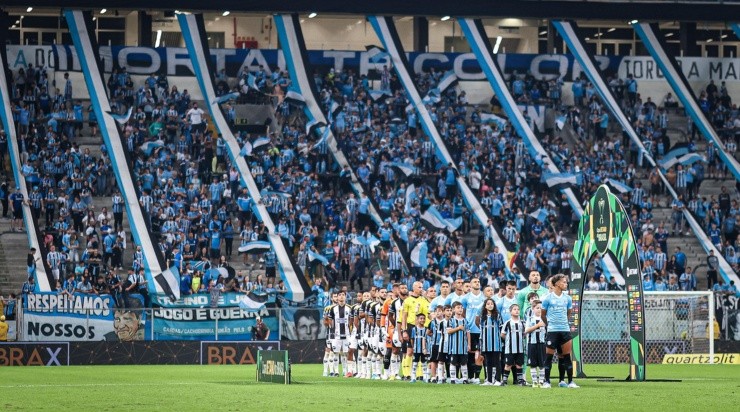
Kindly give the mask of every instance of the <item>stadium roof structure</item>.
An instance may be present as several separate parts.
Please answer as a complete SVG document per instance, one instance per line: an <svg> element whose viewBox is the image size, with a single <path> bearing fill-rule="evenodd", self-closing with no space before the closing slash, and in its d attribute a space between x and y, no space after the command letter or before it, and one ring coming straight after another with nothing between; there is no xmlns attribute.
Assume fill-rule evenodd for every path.
<svg viewBox="0 0 740 412"><path fill-rule="evenodd" d="M221 0L217 2L206 2L198 0L163 1L153 8L151 0L65 0L62 7L78 9L98 9L102 7L124 10L166 10L196 11L267 12L329 13L334 14L448 16L535 18L605 19L630 21L635 19L646 20L705 21L710 22L725 21L732 16L740 15L740 0L634 0L630 1L582 0L467 0L463 2L454 2L438 0L377 0L370 2L348 2L344 0L284 0L277 2L273 0ZM3 7L45 7L60 8L58 0L3 0Z"/></svg>

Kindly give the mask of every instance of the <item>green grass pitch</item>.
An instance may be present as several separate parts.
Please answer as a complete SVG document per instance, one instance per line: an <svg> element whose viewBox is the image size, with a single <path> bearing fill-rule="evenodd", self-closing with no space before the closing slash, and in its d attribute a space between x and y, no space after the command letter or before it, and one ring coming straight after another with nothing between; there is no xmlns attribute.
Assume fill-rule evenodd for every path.
<svg viewBox="0 0 740 412"><path fill-rule="evenodd" d="M94 411L266 411L283 410L336 412L340 410L405 411L475 411L495 409L529 411L611 411L615 410L684 411L736 411L740 402L740 366L733 365L648 365L648 379L683 379L677 383L659 382L628 383L620 382L599 382L593 379L577 379L580 389L553 388L548 390L509 386L500 388L469 385L436 385L420 383L374 381L340 378L322 378L322 365L293 365L293 384L289 386L255 382L255 365L247 366L97 366L48 368L36 367L0 367L0 409L6 411L26 410L33 411L53 410ZM593 375L623 377L627 374L627 365L587 365L586 372Z"/></svg>

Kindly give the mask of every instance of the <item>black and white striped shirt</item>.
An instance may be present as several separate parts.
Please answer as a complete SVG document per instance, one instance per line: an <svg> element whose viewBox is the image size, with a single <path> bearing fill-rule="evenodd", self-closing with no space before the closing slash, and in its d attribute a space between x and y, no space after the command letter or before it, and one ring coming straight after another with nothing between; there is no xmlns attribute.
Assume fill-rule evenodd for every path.
<svg viewBox="0 0 740 412"><path fill-rule="evenodd" d="M527 334L527 339L529 344L536 344L545 343L546 331L546 327L542 326L532 331ZM542 320L541 317L536 316L532 316L527 319L526 325L528 328L534 326Z"/></svg>
<svg viewBox="0 0 740 412"><path fill-rule="evenodd" d="M346 339L349 334L349 327L350 311L348 305L336 305L328 312L328 318L332 321L332 325L336 335L335 334L336 338L342 339Z"/></svg>
<svg viewBox="0 0 740 412"><path fill-rule="evenodd" d="M504 354L516 354L525 352L524 343L524 332L525 328L524 323L521 319L516 320L510 318L504 325L501 332L506 335L505 337Z"/></svg>
<svg viewBox="0 0 740 412"><path fill-rule="evenodd" d="M388 269L391 270L401 270L401 256L400 252L399 252L394 251L389 254L388 259L389 263Z"/></svg>

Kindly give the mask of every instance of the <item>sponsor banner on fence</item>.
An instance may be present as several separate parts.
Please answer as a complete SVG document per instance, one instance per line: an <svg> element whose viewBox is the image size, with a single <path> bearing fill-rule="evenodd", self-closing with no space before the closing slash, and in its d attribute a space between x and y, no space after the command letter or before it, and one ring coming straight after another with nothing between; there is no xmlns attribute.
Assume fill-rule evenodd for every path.
<svg viewBox="0 0 740 412"><path fill-rule="evenodd" d="M257 364L257 351L268 351L279 350L281 346L281 341L275 341L245 342L235 341L226 341L210 342L204 341L200 343L200 363L203 365L234 365Z"/></svg>
<svg viewBox="0 0 740 412"><path fill-rule="evenodd" d="M666 354L663 359L662 364L669 364L725 364L740 365L740 353L733 353L731 354L714 354L713 356L708 354L692 354L682 355Z"/></svg>
<svg viewBox="0 0 740 412"><path fill-rule="evenodd" d="M12 343L0 342L0 366L58 366L69 365L70 344L68 342L36 343L29 344L23 343Z"/></svg>
<svg viewBox="0 0 740 412"><path fill-rule="evenodd" d="M28 294L24 302L21 329L25 341L60 341L143 340L146 333L146 314L143 310L143 300L140 295L129 295L129 308L117 307L111 295L91 295L78 293L67 295L51 292Z"/></svg>
<svg viewBox="0 0 740 412"><path fill-rule="evenodd" d="M256 311L243 309L238 305L249 296L242 294L230 293L220 295L217 307L211 307L211 295L193 295L184 297L173 303L167 303L178 307L154 307L153 312L153 328L154 340L253 340L253 329L257 323L258 316L270 332L267 339L279 337L278 311L274 296L270 297L262 308ZM155 304L164 304L167 298L157 298Z"/></svg>

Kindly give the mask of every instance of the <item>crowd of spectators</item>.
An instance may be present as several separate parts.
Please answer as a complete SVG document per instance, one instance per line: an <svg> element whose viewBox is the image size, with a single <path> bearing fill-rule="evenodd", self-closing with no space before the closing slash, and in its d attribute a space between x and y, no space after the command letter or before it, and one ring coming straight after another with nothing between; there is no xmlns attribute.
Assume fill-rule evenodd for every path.
<svg viewBox="0 0 740 412"><path fill-rule="evenodd" d="M492 286L506 279L526 283L518 268L509 273L504 268L513 257L526 272L537 270L546 275L569 271L571 254L567 237L574 232L577 220L565 198L551 192L542 181L542 166L532 158L510 124L487 123L483 118L484 108L469 104L464 93L454 86L435 93L443 73L431 70L413 77L421 94L433 97L424 101L455 165L440 162L392 69L386 68L370 78L348 69L315 74L313 79L337 142L366 193L357 197L351 190L349 170L339 168L319 134L307 132L303 107L284 98L291 81L286 71L261 69L254 73L243 72L234 80L219 72L215 77L219 96L234 92L239 96L221 106L232 125L236 103L274 104L278 120L276 131L264 135L270 142L247 155L247 160L268 211L288 249L309 279L323 288L382 286L393 280L410 284L421 279L427 287L442 279L478 276ZM238 247L267 237L267 230L248 205L250 200L226 151L225 141L209 126L207 113L163 75L152 74L137 88L125 70L116 70L107 80L114 112L133 111L122 130L149 225L169 265L177 266L182 276L181 293L284 291L276 279L276 258L272 250L260 256L238 255ZM64 88L49 96L45 72L31 67L15 76L14 115L18 128L24 175L31 191L29 202L44 231L47 263L60 278L59 290L68 290L64 281L71 273L76 284L95 284L99 276L119 277L119 271L131 268L136 274L143 264L140 249L127 247L131 237L123 230L123 200L117 188L105 144L97 157L76 142L82 130L95 137L98 133L94 111L72 99L72 83L66 74ZM632 142L609 130L609 118L589 83L580 78L572 85L577 104L567 109L561 103L562 80L540 80L514 74L510 90L521 104L544 104L562 111L583 145L570 145L554 130L540 135L542 144L561 171L582 174L584 183L574 189L583 200L608 178L621 182L634 189L622 197L637 232L647 289L694 290L697 278L678 247L668 259L667 237L686 232L679 210L688 206L705 226L713 242L718 238L727 261L736 266L737 225L730 225L739 215L736 201L724 196L700 200L698 192L707 168L709 179L726 173L715 152L705 167L700 161L683 170L680 164L666 173L683 200L665 202L663 186ZM609 83L623 89L623 103L645 145L658 160L670 149L665 112L670 99L660 109L648 98L643 104L633 78ZM454 182L459 172L494 219L481 226L470 213ZM432 205L446 218L462 217L463 225L453 233L428 227L420 217ZM427 263L403 269L398 262L421 242L428 244ZM207 269L219 267L265 269L264 275L225 279ZM652 208L669 205L676 211L672 222L653 222ZM505 256L492 244L494 227L517 255ZM384 223L378 228L369 216L369 205L376 204ZM92 197L110 197L110 205L96 212ZM236 134L241 146L259 136L241 132ZM600 269L588 287L604 288ZM379 86L387 95L377 99L369 92ZM408 177L396 167L400 163L414 170ZM138 289L145 284L127 282L128 276L120 284ZM367 241L375 236L382 247L374 248ZM8 147L0 134L3 162ZM5 186L4 206L11 195ZM736 122L736 108L727 111ZM405 193L413 182L415 193ZM719 106L728 99L714 99ZM342 109L330 111L336 102Z"/></svg>

